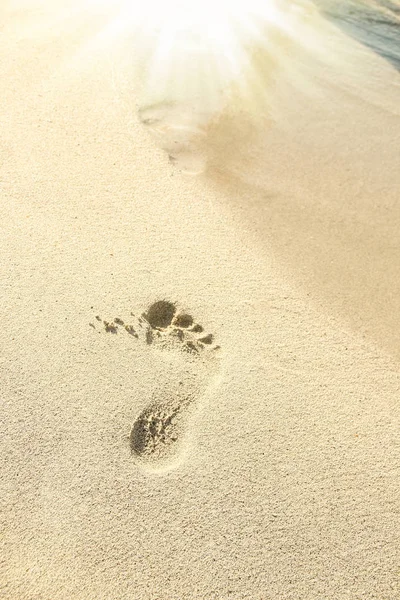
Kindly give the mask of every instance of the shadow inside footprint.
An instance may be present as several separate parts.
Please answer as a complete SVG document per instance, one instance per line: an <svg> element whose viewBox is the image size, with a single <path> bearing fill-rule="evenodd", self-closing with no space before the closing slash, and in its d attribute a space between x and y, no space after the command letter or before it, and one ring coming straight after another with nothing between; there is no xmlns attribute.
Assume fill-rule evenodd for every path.
<svg viewBox="0 0 400 600"><path fill-rule="evenodd" d="M191 315L185 314L180 314L175 318L174 322L174 326L186 329L193 325L193 319Z"/></svg>
<svg viewBox="0 0 400 600"><path fill-rule="evenodd" d="M139 458L151 458L162 459L166 453L170 454L171 450L170 446L178 440L177 427L177 415L181 408L180 406L169 409L164 407L154 405L144 410L134 423L130 436L130 443L131 451Z"/></svg>
<svg viewBox="0 0 400 600"><path fill-rule="evenodd" d="M154 303L148 308L147 313L144 313L143 316L147 321L152 328L161 328L165 329L167 327L171 324L173 319L176 312L176 306L171 302L162 300Z"/></svg>

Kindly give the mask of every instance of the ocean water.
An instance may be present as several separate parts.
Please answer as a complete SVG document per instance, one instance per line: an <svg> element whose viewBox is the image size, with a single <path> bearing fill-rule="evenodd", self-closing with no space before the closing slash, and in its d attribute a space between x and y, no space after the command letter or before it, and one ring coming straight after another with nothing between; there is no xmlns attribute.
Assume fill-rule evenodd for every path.
<svg viewBox="0 0 400 600"><path fill-rule="evenodd" d="M316 0L316 4L323 16L339 27L342 31L376 52L389 61L400 71L400 0Z"/></svg>

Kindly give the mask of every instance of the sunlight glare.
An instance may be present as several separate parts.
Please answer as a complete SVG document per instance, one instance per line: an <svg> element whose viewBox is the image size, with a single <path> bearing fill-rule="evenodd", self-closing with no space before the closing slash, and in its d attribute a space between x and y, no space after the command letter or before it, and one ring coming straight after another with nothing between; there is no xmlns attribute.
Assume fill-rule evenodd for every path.
<svg viewBox="0 0 400 600"><path fill-rule="evenodd" d="M233 80L238 78L245 67L248 59L248 49L261 41L264 45L266 27L272 30L287 30L290 25L290 14L294 12L293 5L283 0L136 0L129 0L120 16L122 26L126 31L130 30L137 60L144 66L145 76L145 84L150 95L155 90L165 94L173 87L175 95L191 97L207 95L212 105L216 96Z"/></svg>

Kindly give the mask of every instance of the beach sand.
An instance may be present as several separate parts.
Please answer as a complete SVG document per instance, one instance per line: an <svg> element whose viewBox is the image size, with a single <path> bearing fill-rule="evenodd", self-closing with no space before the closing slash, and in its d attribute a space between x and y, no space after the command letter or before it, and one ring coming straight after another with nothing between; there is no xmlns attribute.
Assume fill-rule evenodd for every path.
<svg viewBox="0 0 400 600"><path fill-rule="evenodd" d="M155 122L186 114L174 98L147 106L131 78L125 41L110 50L102 33L117 5L89 4L83 10L68 2L8 0L1 10L0 62L1 324L1 544L0 595L3 600L397 600L400 596L399 508L400 120L400 74L392 63L325 19L333 59L289 47L271 58L259 52L268 69L250 95L237 89L220 109L178 124L195 132L173 152L164 143L169 127L154 137ZM249 90L261 56L255 51L247 83Z"/></svg>

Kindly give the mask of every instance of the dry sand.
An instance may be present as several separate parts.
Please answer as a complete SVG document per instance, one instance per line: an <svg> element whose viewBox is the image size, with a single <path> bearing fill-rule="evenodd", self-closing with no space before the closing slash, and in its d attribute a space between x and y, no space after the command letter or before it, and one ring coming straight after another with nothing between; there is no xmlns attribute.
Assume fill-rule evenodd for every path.
<svg viewBox="0 0 400 600"><path fill-rule="evenodd" d="M201 115L189 125L198 133L169 160L161 142L148 134L154 123L140 117L143 107L120 48L104 51L100 36L112 10L105 4L91 4L81 11L66 2L2 2L0 46L1 334L1 599L10 600L399 600L399 504L400 124L400 75L393 64L331 23L325 32L332 58L277 44L269 69L260 89L246 97L238 90L212 120ZM162 300L175 304L174 322L169 304L148 308ZM265 100L268 110L256 106L255 98ZM198 169L203 173L191 177L183 171ZM250 69L258 70L259 51ZM168 118L171 104L161 105Z"/></svg>

